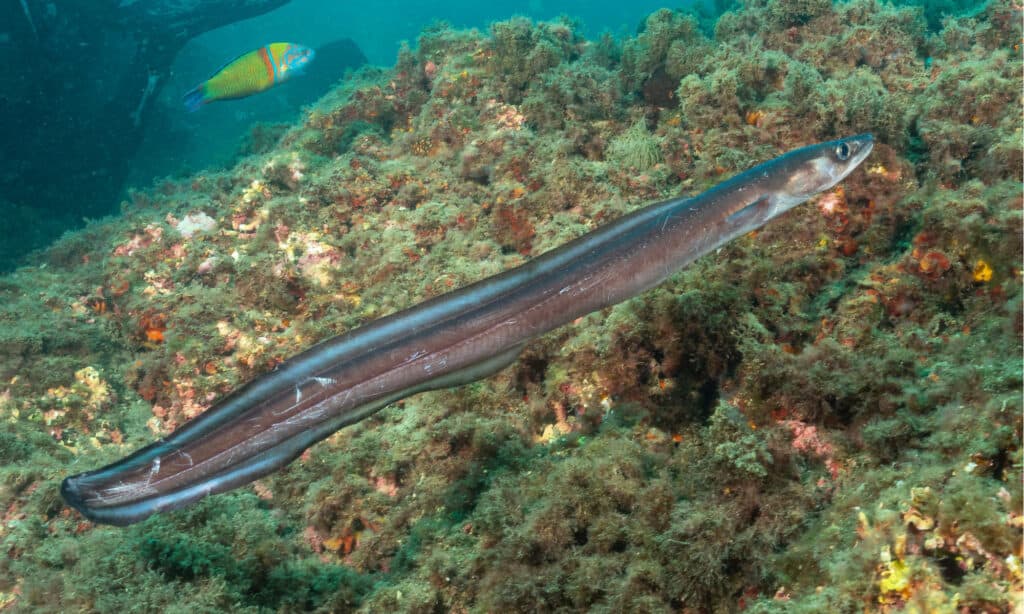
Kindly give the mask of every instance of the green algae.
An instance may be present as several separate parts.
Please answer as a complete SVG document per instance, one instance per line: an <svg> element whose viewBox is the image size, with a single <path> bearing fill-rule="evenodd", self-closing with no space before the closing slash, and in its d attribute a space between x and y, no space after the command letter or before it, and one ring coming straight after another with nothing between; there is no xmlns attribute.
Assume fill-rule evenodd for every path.
<svg viewBox="0 0 1024 614"><path fill-rule="evenodd" d="M125 204L125 217L94 223L41 254L35 265L0 279L0 546L0 603L19 611L351 611L904 611L1007 611L1021 592L1021 371L1020 56L1004 47L1021 36L1011 3L998 1L936 23L918 9L862 0L840 3L748 1L706 29L695 16L659 10L634 39L585 41L568 20L538 25L521 18L494 25L487 34L432 27L388 69L366 69L307 111L300 125L258 134L233 170L162 183ZM202 411L218 396L317 341L522 262L651 200L701 190L752 164L802 144L860 130L876 133L876 153L835 192L677 273L666 285L535 340L515 365L482 382L407 399L331 437L281 472L248 487L126 529L93 526L62 506L59 479L112 461ZM182 221L202 212L213 227L185 238Z"/></svg>
<svg viewBox="0 0 1024 614"><path fill-rule="evenodd" d="M651 136L647 129L645 121L641 120L635 123L627 130L613 139L609 144L606 156L609 163L627 167L639 171L645 171L655 166L661 159L658 140Z"/></svg>

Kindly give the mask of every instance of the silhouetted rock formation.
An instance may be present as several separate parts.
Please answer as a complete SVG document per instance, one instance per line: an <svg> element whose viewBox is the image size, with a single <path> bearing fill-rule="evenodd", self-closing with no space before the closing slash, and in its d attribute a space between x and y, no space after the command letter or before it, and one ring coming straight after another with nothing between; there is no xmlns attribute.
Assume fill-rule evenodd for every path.
<svg viewBox="0 0 1024 614"><path fill-rule="evenodd" d="M5 52L0 74L0 203L8 201L23 208L46 210L49 219L77 220L84 216L100 216L116 210L116 198L141 135L141 128L153 99L162 86L175 55L188 39L209 30L264 13L285 4L289 0L177 0L164 2L121 0L11 0L0 4L0 48ZM14 241L10 236L0 236L0 243Z"/></svg>

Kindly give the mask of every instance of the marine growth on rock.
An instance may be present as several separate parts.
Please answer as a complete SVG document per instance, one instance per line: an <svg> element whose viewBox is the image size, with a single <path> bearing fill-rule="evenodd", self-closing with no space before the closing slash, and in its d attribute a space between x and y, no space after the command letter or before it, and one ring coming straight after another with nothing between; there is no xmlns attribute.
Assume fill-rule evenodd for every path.
<svg viewBox="0 0 1024 614"><path fill-rule="evenodd" d="M433 25L388 68L366 68L347 79L284 131L260 131L261 145L229 169L161 182L131 195L118 215L69 234L0 282L0 606L18 611L205 610L279 611L1012 612L1021 596L1022 186L1020 9L1007 0L972 6L748 0L713 18L660 10L633 37L586 39L573 22L512 19L480 32ZM62 505L57 488L65 476L110 462L202 412L225 393L318 341L516 265L651 201L698 192L795 146L871 131L879 142L861 170L835 191L722 248L640 297L580 319L527 345L519 362L483 382L413 397L317 444L279 475L126 529L95 526Z"/></svg>

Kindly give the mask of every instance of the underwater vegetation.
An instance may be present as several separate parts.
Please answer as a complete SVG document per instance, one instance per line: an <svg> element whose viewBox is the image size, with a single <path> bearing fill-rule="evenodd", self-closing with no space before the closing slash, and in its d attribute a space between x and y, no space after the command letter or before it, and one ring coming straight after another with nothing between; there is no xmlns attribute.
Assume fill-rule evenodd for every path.
<svg viewBox="0 0 1024 614"><path fill-rule="evenodd" d="M751 0L726 13L709 29L687 14L660 10L634 38L583 40L572 22L504 21L481 33L433 26L388 69L366 69L314 105L296 127L254 132L252 153L230 170L160 183L123 204L123 216L67 235L32 264L0 279L0 607L14 611L283 611L1012 612L1022 591L1021 548L1021 241L1020 8L1000 0L934 22L921 8L858 0L845 3ZM641 297L585 317L530 344L518 362L481 383L412 397L330 437L285 469L249 487L125 529L93 525L64 506L57 491L62 478L112 461L199 414L229 390L320 340L520 263L649 201L706 189L737 172L798 145L873 131L876 150L842 186L693 265Z"/></svg>

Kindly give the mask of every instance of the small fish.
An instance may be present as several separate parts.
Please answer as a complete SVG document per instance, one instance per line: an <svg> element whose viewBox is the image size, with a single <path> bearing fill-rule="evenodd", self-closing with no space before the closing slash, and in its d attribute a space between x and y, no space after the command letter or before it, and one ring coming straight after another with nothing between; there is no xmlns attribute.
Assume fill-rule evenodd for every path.
<svg viewBox="0 0 1024 614"><path fill-rule="evenodd" d="M212 101L242 98L265 90L294 76L300 74L314 57L315 53L313 49L298 44L279 42L269 44L240 56L224 65L208 79L186 94L183 100L187 109L193 112Z"/></svg>

